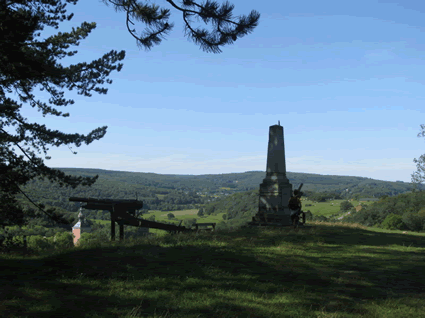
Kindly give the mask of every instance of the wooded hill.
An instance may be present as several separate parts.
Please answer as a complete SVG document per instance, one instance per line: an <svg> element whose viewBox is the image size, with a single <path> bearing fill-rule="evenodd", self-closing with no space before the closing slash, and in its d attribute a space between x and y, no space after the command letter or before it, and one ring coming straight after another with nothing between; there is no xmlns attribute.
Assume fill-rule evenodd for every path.
<svg viewBox="0 0 425 318"><path fill-rule="evenodd" d="M199 192L201 191L213 193L220 192L222 187L230 188L234 191L238 192L250 190L258 188L265 176L265 171L252 171L241 173L218 174L196 175L180 175L148 173L116 171L97 169L59 168L64 172L71 175L90 176L99 175L99 179L122 183L143 188L148 187L155 189L156 193L161 194L168 194L172 190L181 190ZM360 193L369 194L368 190L373 190L374 196L391 195L396 195L411 190L412 184L400 181L394 182L384 181L361 177L326 175L303 173L288 172L287 176L290 182L294 185L305 183L303 189L318 192L340 192L345 191L348 187L348 192L352 194ZM424 184L421 189L425 189Z"/></svg>
<svg viewBox="0 0 425 318"><path fill-rule="evenodd" d="M178 175L132 172L116 171L97 169L59 168L64 172L71 175L86 176L100 175L98 181L91 187L79 187L75 189L68 187L61 187L46 180L33 180L25 186L24 190L32 200L73 212L77 211L79 207L78 203L67 201L71 196L113 199L135 199L137 194L137 198L144 201L144 209L170 211L191 208L196 208L230 194L258 189L265 176L265 172L259 171L211 175ZM304 183L303 192L325 192L337 194L344 198L350 198L356 195L364 197L379 197L385 195L391 196L408 192L412 189L412 184L401 182L391 182L359 177L325 175L287 172L287 177L296 188L300 183ZM421 189L425 189L422 184Z"/></svg>
<svg viewBox="0 0 425 318"><path fill-rule="evenodd" d="M75 202L69 202L69 197L73 196L112 199L135 199L137 194L138 199L144 202L144 210L154 210L171 211L198 208L236 193L251 191L241 196L248 198L246 202L255 201L255 205L247 204L246 211L242 205L242 214L249 213L258 204L252 191L257 191L265 175L264 171L252 171L248 172L211 175L178 175L132 172L116 171L97 169L59 168L69 175L88 176L100 175L98 181L91 187L79 187L75 189L68 187L61 187L46 180L32 180L23 189L33 201L42 203L48 206L58 207L63 211L76 212L80 205ZM325 175L287 172L288 178L295 188L304 183L303 190L308 196L318 192L337 195L342 198L363 197L380 197L384 195L392 196L408 192L412 189L412 184L401 182L391 182L359 177ZM104 218L110 216L102 211L93 211L91 217ZM18 200L25 206L32 207L22 195ZM228 200L218 204L214 209L220 209L221 205L232 206L234 202L224 203ZM419 189L425 189L424 185Z"/></svg>

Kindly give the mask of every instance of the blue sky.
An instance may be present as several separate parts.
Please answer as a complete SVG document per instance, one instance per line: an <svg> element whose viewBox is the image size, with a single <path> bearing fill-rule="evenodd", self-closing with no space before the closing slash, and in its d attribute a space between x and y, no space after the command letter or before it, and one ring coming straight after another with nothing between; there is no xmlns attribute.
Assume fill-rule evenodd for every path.
<svg viewBox="0 0 425 318"><path fill-rule="evenodd" d="M410 182L411 174L417 169L413 160L425 152L425 139L416 137L425 121L425 2L407 0L393 1L359 0L354 2L325 0L277 1L232 0L235 15L247 14L254 9L261 13L259 26L250 34L225 47L220 54L206 53L184 36L181 14L164 1L155 1L158 5L171 9L171 20L176 24L168 38L148 52L137 47L135 40L126 30L125 15L100 1L80 1L76 6L68 5L68 12L76 14L70 22L62 23L58 31L65 32L85 21L97 23L97 28L76 48L79 52L76 56L62 60L63 65L96 59L113 49L127 51L122 72L111 72L112 85L107 85L108 95L95 94L90 98L68 92L64 95L76 101L64 109L71 117L43 116L28 105L23 106L23 115L31 122L35 121L68 133L88 133L93 129L107 124L108 130L104 138L87 146L72 147L79 154L73 155L67 146L50 148L47 166L90 168L168 174L212 174L265 170L269 126L279 123L284 127L287 171L297 172L368 177L381 180ZM142 31L145 25L136 23L136 31ZM56 33L54 29L46 29L45 35Z"/></svg>

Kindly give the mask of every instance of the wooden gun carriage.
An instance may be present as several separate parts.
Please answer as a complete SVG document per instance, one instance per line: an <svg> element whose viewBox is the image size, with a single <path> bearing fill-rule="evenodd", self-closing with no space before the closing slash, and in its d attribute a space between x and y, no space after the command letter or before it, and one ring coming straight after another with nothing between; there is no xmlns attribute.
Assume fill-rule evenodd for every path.
<svg viewBox="0 0 425 318"><path fill-rule="evenodd" d="M77 197L70 197L68 201L81 202L87 203L81 208L92 210L106 210L110 212L111 216L111 240L115 241L115 223L118 223L120 231L120 241L124 239L124 225L151 228L165 230L171 233L187 232L191 231L208 230L215 230L216 223L201 223L195 224L196 229L189 229L184 226L178 225L165 224L160 222L150 221L138 218L135 215L136 210L142 209L143 205L143 202L138 200L112 199L101 199ZM213 227L204 229L203 226L211 226ZM197 227L201 225L201 228Z"/></svg>

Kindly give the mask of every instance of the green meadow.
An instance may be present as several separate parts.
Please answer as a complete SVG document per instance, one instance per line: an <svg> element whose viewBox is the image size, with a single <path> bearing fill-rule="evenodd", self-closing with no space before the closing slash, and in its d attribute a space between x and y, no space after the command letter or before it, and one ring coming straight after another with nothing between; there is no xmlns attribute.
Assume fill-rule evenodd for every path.
<svg viewBox="0 0 425 318"><path fill-rule="evenodd" d="M257 317L261 318L280 317L425 317L425 234L378 230L352 224L312 223L307 227L296 230L292 228L246 228L232 231L168 234L158 237L148 237L120 242L92 242L88 245L59 251L41 252L35 256L1 255L2 269L0 279L0 317L236 317Z"/></svg>
<svg viewBox="0 0 425 318"><path fill-rule="evenodd" d="M303 211L307 211L310 210L310 212L314 215L322 215L328 217L334 214L336 214L340 212L340 203L347 200L335 200L323 202L314 202L309 200L303 199L302 200L302 207ZM352 201L350 201L353 205L354 207L359 205L361 203L364 205L367 205L371 203L365 202L360 202L355 200ZM306 206L310 204L312 206Z"/></svg>

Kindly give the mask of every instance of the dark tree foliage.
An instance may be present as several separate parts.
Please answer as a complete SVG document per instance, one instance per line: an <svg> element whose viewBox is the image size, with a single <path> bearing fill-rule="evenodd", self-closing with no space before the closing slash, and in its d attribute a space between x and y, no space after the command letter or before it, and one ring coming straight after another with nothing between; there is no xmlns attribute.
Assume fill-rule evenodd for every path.
<svg viewBox="0 0 425 318"><path fill-rule="evenodd" d="M304 192L304 196L308 198L309 200L319 202L324 202L328 200L335 200L342 199L340 193L334 192L319 192L319 193L306 190L308 191L302 191Z"/></svg>
<svg viewBox="0 0 425 318"><path fill-rule="evenodd" d="M61 59L75 55L77 51L67 50L72 46L76 46L96 27L96 23L84 22L70 32L60 32L45 39L40 38L41 32L46 26L58 29L60 21L71 21L73 14L66 15L66 4L76 4L78 0L0 0L0 226L19 225L25 224L29 217L38 216L25 213L16 200L16 194L22 194L41 211L56 223L69 224L70 220L54 209L44 210L44 205L38 205L29 198L21 188L31 180L46 178L62 187L92 186L96 181L99 175L88 177L68 175L61 171L47 167L40 155L42 151L45 159L51 159L47 155L48 145L58 147L63 145L80 147L82 143L89 144L102 138L106 133L107 126L96 128L86 135L76 133L68 134L56 130L52 130L41 124L28 122L20 113L23 104L29 105L46 115L68 117L70 113L64 113L54 108L72 105L74 101L64 97L64 89L71 90L75 89L79 95L91 97L93 92L106 95L107 91L103 84L112 84L112 80L108 78L111 72L121 70L125 52L112 50L100 58L89 63L83 62L65 67L59 63ZM208 1L202 4L186 0L179 6L172 1L167 1L171 6L181 12L185 23L187 36L207 52L219 53L221 46L232 43L237 39L253 31L259 20L259 14L253 10L248 16L240 16L235 23L232 19L233 6L227 2L220 6L216 2ZM137 40L138 45L147 49L161 42L161 38L174 26L168 22L169 9L160 9L156 4L144 4L136 0L109 1L118 10L125 11L128 30ZM199 17L206 23L211 23L214 28L211 32L193 27L191 21L191 17ZM135 19L149 26L143 35L137 36L134 29L129 28ZM48 103L40 101L34 93L35 87L51 95Z"/></svg>
<svg viewBox="0 0 425 318"><path fill-rule="evenodd" d="M247 192L237 193L228 196L215 202L211 202L205 205L203 211L205 215L215 215L219 213L225 213L226 217L226 220L244 219L250 221L253 215L257 214L258 208L258 197L259 193L258 190L253 190Z"/></svg>
<svg viewBox="0 0 425 318"><path fill-rule="evenodd" d="M341 202L340 206L340 210L343 211L347 211L352 208L354 207L352 203L348 201L345 201Z"/></svg>
<svg viewBox="0 0 425 318"><path fill-rule="evenodd" d="M420 231L424 229L425 223L425 218L421 217L418 213L415 213L407 212L403 214L402 219L403 222L410 230L415 231Z"/></svg>
<svg viewBox="0 0 425 318"><path fill-rule="evenodd" d="M402 218L404 218L400 215L393 214L389 214L382 223L381 226L382 228L392 230L403 230L405 227L405 223L404 225Z"/></svg>
<svg viewBox="0 0 425 318"><path fill-rule="evenodd" d="M69 176L60 171L47 167L35 152L44 153L46 159L50 159L47 155L47 145L59 146L73 144L78 147L84 142L88 144L103 137L106 132L106 126L94 130L87 135L73 134L66 134L56 130L49 129L44 125L29 122L19 114L23 103L35 107L45 115L68 117L69 114L58 111L53 106L63 107L75 102L65 99L63 89L76 89L78 94L91 97L91 91L106 95L107 89L98 85L113 82L106 77L114 70L121 71L122 64L116 63L124 58L124 52L111 51L101 58L90 63L80 63L65 67L57 62L66 56L76 55L76 51L66 51L72 45L78 45L80 40L85 38L95 27L95 23L85 23L68 33L60 33L43 40L37 39L46 25L58 29L58 22L72 19L72 14L66 16L65 4L60 1L46 0L42 1L0 1L0 27L1 31L0 46L0 166L1 173L0 192L0 218L3 226L24 223L24 213L15 200L16 193L23 193L20 186L35 178L46 178L57 183L61 186L68 185L74 188L79 185L92 185L98 177L89 178ZM49 104L38 100L33 92L36 87L50 94ZM41 206L38 207L58 223L68 223L69 221L53 210L44 211ZM13 99L6 94L16 94L18 100ZM23 154L18 156L14 146ZM76 1L69 0L66 2L75 4Z"/></svg>
<svg viewBox="0 0 425 318"><path fill-rule="evenodd" d="M198 211L197 215L200 217L204 216L204 209L201 207Z"/></svg>
<svg viewBox="0 0 425 318"><path fill-rule="evenodd" d="M200 4L195 1L189 0L185 0L181 1L181 5L177 5L176 1L166 0L173 8L181 12L183 20L185 24L185 35L206 52L221 53L220 47L226 45L234 43L238 39L252 32L259 22L260 14L254 10L250 12L248 16L243 15L239 17L234 22L232 12L235 6L227 1L220 6L216 1L207 0ZM174 24L168 22L170 15L170 10L162 8L155 4L149 4L136 1L122 0L101 0L106 4L111 3L114 7L116 11L126 11L126 26L130 33L136 40L138 45L146 49L151 49L154 44L159 44L167 33L172 30ZM134 24L133 20L138 20L148 25L148 28L139 36L132 27ZM201 19L206 24L211 24L213 28L212 32L206 29L193 26L193 18Z"/></svg>

